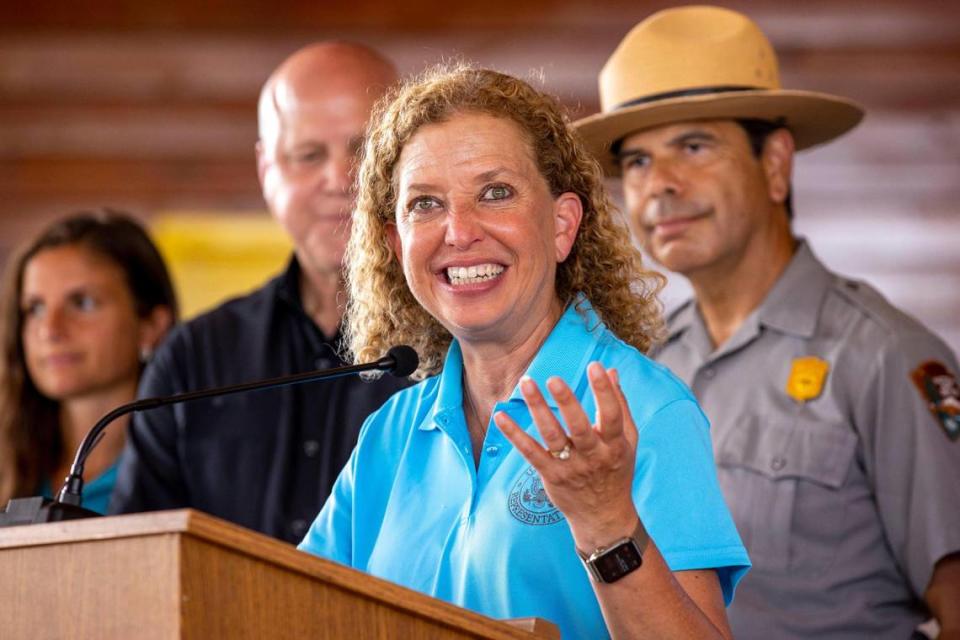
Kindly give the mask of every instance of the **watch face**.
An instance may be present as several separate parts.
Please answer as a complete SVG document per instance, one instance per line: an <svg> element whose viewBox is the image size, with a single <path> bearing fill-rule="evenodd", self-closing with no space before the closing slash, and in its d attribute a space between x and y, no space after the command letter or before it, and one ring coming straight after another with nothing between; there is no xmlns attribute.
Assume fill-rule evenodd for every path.
<svg viewBox="0 0 960 640"><path fill-rule="evenodd" d="M605 582L613 582L638 568L642 565L642 556L633 540L626 540L591 561L600 578Z"/></svg>

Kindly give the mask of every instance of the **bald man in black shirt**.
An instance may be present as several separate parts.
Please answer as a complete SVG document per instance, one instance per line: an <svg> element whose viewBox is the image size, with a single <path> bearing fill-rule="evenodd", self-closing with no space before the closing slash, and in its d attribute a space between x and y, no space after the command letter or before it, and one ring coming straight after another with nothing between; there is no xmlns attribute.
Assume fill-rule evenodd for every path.
<svg viewBox="0 0 960 640"><path fill-rule="evenodd" d="M397 79L393 65L367 47L344 43L319 43L301 49L281 64L263 87L259 105L258 171L266 203L294 242L294 254L285 272L247 296L235 299L177 328L154 356L143 377L140 397L162 396L340 365L339 346L343 296L341 265L353 203L352 173L372 104ZM372 383L352 376L321 382L196 401L144 412L133 419L111 506L111 513L192 507L289 542L298 542L322 505L354 445L363 420L406 382L388 376Z"/></svg>

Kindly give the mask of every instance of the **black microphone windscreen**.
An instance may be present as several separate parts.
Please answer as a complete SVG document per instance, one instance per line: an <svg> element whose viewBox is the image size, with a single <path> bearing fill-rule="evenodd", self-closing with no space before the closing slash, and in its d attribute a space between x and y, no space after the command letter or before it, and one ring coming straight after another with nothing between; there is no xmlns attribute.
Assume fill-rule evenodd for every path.
<svg viewBox="0 0 960 640"><path fill-rule="evenodd" d="M398 377L405 377L410 375L417 370L419 363L419 359L418 355L414 349L407 345L398 345L389 349L386 355L394 360L395 365L389 370L392 375Z"/></svg>

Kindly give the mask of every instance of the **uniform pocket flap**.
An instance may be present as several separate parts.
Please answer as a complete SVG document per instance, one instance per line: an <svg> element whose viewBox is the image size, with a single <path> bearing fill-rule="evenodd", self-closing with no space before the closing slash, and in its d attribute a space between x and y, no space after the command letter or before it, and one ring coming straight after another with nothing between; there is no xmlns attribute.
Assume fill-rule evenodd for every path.
<svg viewBox="0 0 960 640"><path fill-rule="evenodd" d="M721 466L745 467L771 478L801 478L836 489L843 485L856 448L857 437L845 427L833 427L819 423L800 421L791 427L780 424L761 424L757 419L751 419L731 431L729 437L718 447L717 464Z"/></svg>

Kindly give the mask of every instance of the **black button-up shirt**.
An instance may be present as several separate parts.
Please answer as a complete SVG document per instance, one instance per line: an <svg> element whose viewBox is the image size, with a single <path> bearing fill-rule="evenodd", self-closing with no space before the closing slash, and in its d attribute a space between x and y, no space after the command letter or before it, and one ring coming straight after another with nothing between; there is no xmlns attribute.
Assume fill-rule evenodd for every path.
<svg viewBox="0 0 960 640"><path fill-rule="evenodd" d="M387 375L375 382L365 382L356 375L329 380L199 400L145 411L133 416L109 512L119 513L191 507L289 542L298 542L325 501L342 466L346 463L364 419L407 382ZM248 295L231 301L174 329L144 372L139 397L163 396L343 365L337 351L338 337L327 340L301 307L298 284L301 270L294 259L285 273Z"/></svg>

